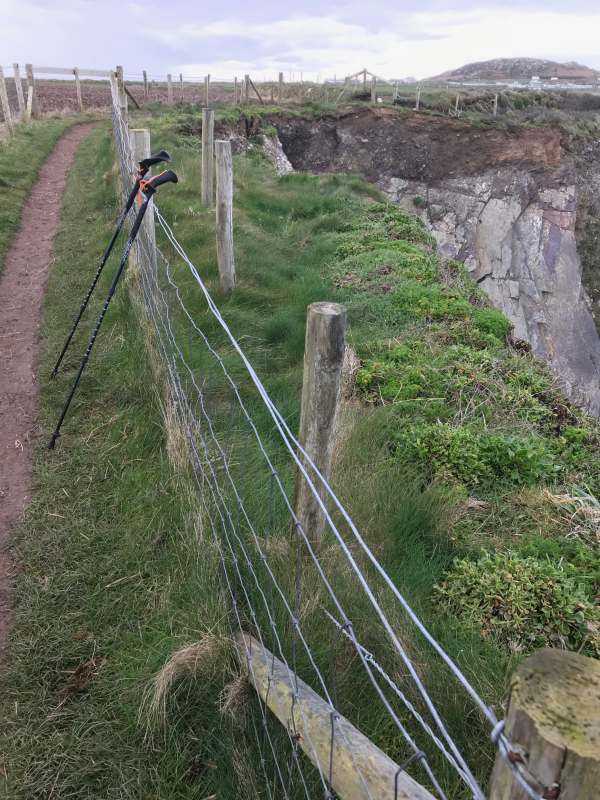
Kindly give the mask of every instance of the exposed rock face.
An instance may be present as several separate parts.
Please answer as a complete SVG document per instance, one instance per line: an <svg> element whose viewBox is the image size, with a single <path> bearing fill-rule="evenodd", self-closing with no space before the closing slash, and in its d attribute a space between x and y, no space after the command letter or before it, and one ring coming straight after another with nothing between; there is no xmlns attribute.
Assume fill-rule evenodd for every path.
<svg viewBox="0 0 600 800"><path fill-rule="evenodd" d="M359 172L377 184L392 200L420 215L433 231L442 255L462 260L493 302L513 323L516 336L529 342L535 354L549 361L571 399L600 417L600 341L582 281L575 236L578 189L574 161L561 145L560 133L547 129L524 129L512 134L494 129L478 129L459 122L415 115L406 116L383 109L348 113L318 121L288 120L276 125L286 153L295 169Z"/></svg>

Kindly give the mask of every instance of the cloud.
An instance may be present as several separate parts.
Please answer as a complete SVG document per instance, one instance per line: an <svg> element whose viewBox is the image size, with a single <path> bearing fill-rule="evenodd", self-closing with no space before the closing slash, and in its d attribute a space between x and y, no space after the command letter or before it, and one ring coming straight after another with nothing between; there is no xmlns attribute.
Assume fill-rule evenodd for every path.
<svg viewBox="0 0 600 800"><path fill-rule="evenodd" d="M236 73L251 72L258 78L272 78L279 69L305 72L307 77L341 75L354 72L364 66L375 72L391 78L413 74L426 77L467 62L500 57L549 56L570 60L582 53L594 53L600 36L600 13L586 14L495 8L486 10L454 12L446 11L402 13L382 23L380 30L372 31L362 24L350 23L331 15L299 17L263 22L248 23L225 19L202 26L185 24L159 34L170 41L206 43L210 48L203 62L181 63L175 69L183 72L192 67L200 74L208 70L227 78L233 68ZM223 58L219 43L234 38L237 43L237 56ZM244 42L252 46L252 55L244 58ZM211 53L220 54L218 59L210 59Z"/></svg>
<svg viewBox="0 0 600 800"><path fill-rule="evenodd" d="M172 0L167 14L157 0L102 0L0 0L0 49L6 62L21 60L60 66L105 67L122 62L128 72L207 74L229 79L247 72L257 78L275 78L279 71L304 73L306 78L341 76L365 67L389 79L413 74L423 78L469 62L505 56L532 56L581 61L600 68L600 10L586 2L565 2L560 7L557 0L510 0L473 4L465 0L406 0L401 5L375 0L367 5L357 0L335 1L321 14L316 0L299 0L296 14L282 15L280 5L268 0L253 5L233 0L222 17L217 3L201 7L191 0ZM159 18L160 24L145 22Z"/></svg>

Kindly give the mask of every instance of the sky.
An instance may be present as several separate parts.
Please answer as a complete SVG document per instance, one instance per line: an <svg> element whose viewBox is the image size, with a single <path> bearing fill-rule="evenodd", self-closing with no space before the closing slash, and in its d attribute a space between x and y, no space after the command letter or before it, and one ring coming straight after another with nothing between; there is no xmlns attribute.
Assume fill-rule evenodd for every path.
<svg viewBox="0 0 600 800"><path fill-rule="evenodd" d="M200 77L208 73L215 79L228 79L248 73L258 79L274 79L280 70L287 76L302 73L306 79L339 78L365 68L385 78L428 77L470 62L502 57L538 57L561 61L575 60L600 70L600 2L596 0L509 0L475 3L464 0L360 0L337 1L299 0L286 4L280 0L230 0L226 3L207 3L190 0L146 0L140 3L123 0L0 0L0 63L6 67L13 63L107 69L122 64L128 77L140 76L143 69L156 79L169 73Z"/></svg>

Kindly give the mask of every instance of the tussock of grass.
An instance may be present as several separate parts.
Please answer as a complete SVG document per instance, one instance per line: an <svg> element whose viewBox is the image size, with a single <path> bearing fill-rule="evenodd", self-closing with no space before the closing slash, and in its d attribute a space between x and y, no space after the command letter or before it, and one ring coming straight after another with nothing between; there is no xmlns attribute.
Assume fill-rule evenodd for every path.
<svg viewBox="0 0 600 800"><path fill-rule="evenodd" d="M231 648L231 642L208 632L200 640L179 649L172 654L157 674L149 688L147 695L145 715L149 729L161 727L167 723L167 704L168 698L174 687L183 678L204 679L211 678L216 671L223 668L223 662ZM223 691L225 696L220 705L222 711L229 710L236 705L231 684L227 684Z"/></svg>

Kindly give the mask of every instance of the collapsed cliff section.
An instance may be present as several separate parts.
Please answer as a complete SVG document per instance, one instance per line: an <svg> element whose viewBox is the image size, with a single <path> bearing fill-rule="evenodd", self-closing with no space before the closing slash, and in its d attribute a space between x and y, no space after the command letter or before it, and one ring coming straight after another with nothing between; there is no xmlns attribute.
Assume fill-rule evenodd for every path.
<svg viewBox="0 0 600 800"><path fill-rule="evenodd" d="M578 199L600 179L600 157L595 161L557 129L539 127L519 128L510 131L431 116L400 113L392 109L355 109L312 119L280 115L268 119L277 130L285 154L295 169L317 172L356 172L375 183L393 201L419 215L430 226L442 255L463 261L495 306L502 309L514 326L515 337L529 342L535 354L548 361L571 399L600 417L600 340L582 280L582 267L577 248L577 233L583 242L590 221L577 227ZM598 275L598 297L600 301L600 279Z"/></svg>

